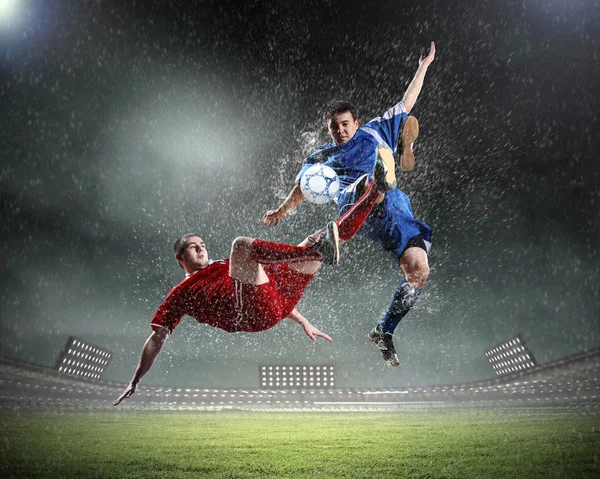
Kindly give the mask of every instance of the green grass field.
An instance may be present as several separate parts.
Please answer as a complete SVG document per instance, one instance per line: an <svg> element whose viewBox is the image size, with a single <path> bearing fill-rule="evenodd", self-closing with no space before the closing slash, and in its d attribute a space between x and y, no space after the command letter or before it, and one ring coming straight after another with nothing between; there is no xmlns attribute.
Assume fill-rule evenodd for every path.
<svg viewBox="0 0 600 479"><path fill-rule="evenodd" d="M95 413L72 412L40 413L0 413L0 478L380 478L600 478L600 415L596 413L580 413L555 410L437 410L429 412L367 413L345 413L141 412L131 413L122 411Z"/></svg>

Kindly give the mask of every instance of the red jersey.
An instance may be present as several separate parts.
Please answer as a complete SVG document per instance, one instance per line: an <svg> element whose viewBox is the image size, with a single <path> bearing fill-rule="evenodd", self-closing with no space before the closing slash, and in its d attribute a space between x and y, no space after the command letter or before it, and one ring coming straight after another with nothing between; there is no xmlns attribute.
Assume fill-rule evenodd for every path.
<svg viewBox="0 0 600 479"><path fill-rule="evenodd" d="M154 314L151 324L152 328L163 327L172 332L184 314L194 317L198 321L230 332L239 331L258 332L272 327L289 315L300 299L307 284L313 276L293 270L284 264L266 266L264 270L269 278L269 282L261 285L251 285L239 282L229 276L229 258L212 263L188 277L172 289Z"/></svg>

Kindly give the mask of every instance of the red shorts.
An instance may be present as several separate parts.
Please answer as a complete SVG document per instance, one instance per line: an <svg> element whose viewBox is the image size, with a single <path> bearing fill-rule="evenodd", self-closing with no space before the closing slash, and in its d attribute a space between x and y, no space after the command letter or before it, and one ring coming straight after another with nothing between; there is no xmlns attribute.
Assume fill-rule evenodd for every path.
<svg viewBox="0 0 600 479"><path fill-rule="evenodd" d="M300 300L306 287L314 275L300 272L293 269L286 264L268 265L264 269L269 279L268 283L257 285L245 284L233 279L234 297L235 307L238 313L231 330L238 331L257 332L272 328L280 321L288 316Z"/></svg>

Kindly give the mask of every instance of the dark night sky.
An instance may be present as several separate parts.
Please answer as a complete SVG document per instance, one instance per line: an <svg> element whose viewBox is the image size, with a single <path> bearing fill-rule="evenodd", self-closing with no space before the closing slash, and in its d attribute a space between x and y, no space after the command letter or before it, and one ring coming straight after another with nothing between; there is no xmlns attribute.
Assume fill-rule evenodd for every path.
<svg viewBox="0 0 600 479"><path fill-rule="evenodd" d="M422 133L416 145L417 169L401 177L403 188L411 197L416 215L434 228L430 280L424 296L396 333L402 368L387 368L365 337L387 306L401 274L390 257L360 238L344 246L341 267L322 271L310 286L298 308L317 326L334 337L334 343L311 344L299 327L286 320L265 334L230 334L184 319L146 379L147 383L217 387L256 386L258 363L335 363L341 387L379 387L459 382L492 377L482 350L520 332L540 363L600 345L600 235L599 98L600 2L555 0L507 1L333 2L315 1L184 2L22 1L13 15L0 14L0 125L2 233L0 355L52 366L70 334L114 351L106 379L129 380L149 329L150 317L166 293L183 276L170 254L174 237L191 229L202 235L214 260L228 255L231 241L240 234L297 243L335 214L333 206L304 205L274 230L258 223L265 210L277 206L291 188L303 154L326 139L320 120L320 106L334 97L353 101L366 122L399 101L416 70L419 50L434 39L438 52L413 113L419 118Z"/></svg>

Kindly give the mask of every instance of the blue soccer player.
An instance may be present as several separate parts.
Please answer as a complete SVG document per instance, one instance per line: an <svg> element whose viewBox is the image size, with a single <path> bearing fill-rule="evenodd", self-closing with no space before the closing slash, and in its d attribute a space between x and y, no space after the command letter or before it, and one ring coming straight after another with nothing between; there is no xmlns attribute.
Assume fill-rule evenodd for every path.
<svg viewBox="0 0 600 479"><path fill-rule="evenodd" d="M377 157L381 158L388 168L386 180L391 187L380 204L376 206L360 230L358 234L381 244L383 248L396 256L404 276L385 315L368 335L368 339L380 350L384 360L391 366L400 365L393 341L393 333L401 320L415 304L421 294L429 274L428 255L431 245L432 232L430 227L414 217L410 201L407 195L399 189L394 189L396 182L395 164L399 163L401 170L409 171L414 168L414 155L411 147L418 135L418 122L414 116L408 116L414 105L422 88L426 71L435 58L435 46L432 41L429 52L421 54L417 70L401 101L382 115L360 127L355 107L347 101L332 101L326 106L323 116L327 130L333 142L319 147L305 159L303 168L296 180L296 185L284 201L277 209L266 212L262 220L266 225L276 225L286 214L304 201L298 180L304 170L314 163L324 163L335 169L340 181L340 193L337 199L338 210L340 215L347 211L361 195L373 172Z"/></svg>

